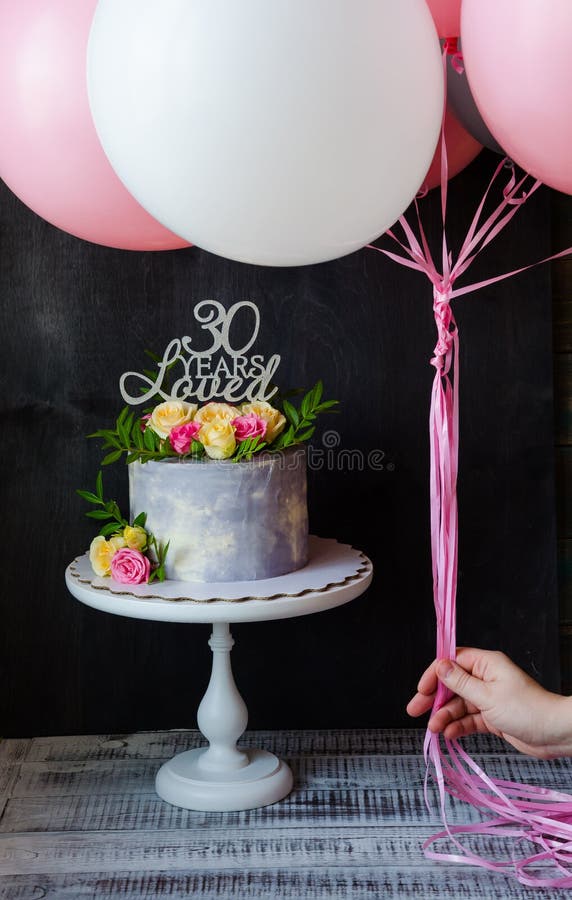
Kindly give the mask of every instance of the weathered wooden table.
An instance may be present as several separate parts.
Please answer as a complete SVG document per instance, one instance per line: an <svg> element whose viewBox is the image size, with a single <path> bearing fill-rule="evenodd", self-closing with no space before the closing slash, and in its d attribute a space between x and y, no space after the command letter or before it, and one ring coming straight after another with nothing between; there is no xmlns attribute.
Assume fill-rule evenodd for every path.
<svg viewBox="0 0 572 900"><path fill-rule="evenodd" d="M241 743L247 747L265 746L286 759L294 772L294 790L285 800L265 808L236 812L196 812L167 805L154 794L154 776L161 763L176 753L204 743L199 731L9 740L0 743L0 899L5 900L69 900L168 897L172 900L228 898L288 898L294 900L413 897L418 898L526 898L557 896L556 892L527 890L510 878L466 866L448 866L426 862L420 848L422 840L440 827L438 816L427 812L422 793L424 769L421 754L423 731L361 731L247 732ZM572 761L537 762L510 752L493 738L467 740L467 745L490 774L566 789L572 789ZM471 810L457 804L452 811L452 822L466 822L476 817Z"/></svg>

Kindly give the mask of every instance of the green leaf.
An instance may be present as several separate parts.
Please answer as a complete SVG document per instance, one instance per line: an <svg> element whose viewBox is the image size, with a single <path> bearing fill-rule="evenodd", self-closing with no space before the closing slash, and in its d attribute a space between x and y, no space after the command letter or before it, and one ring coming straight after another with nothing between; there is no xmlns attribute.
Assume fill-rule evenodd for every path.
<svg viewBox="0 0 572 900"><path fill-rule="evenodd" d="M145 355L149 357L152 361L156 363L160 363L161 359L152 351L148 349L144 350Z"/></svg>
<svg viewBox="0 0 572 900"><path fill-rule="evenodd" d="M306 418L306 417L311 410L311 392L305 395L301 403L300 408L300 414L302 418Z"/></svg>
<svg viewBox="0 0 572 900"><path fill-rule="evenodd" d="M104 520L112 518L111 514L104 510L93 510L95 511L90 511L84 514L88 517L99 520Z"/></svg>
<svg viewBox="0 0 572 900"><path fill-rule="evenodd" d="M119 460L123 453L123 450L116 450L104 457L100 465L108 465Z"/></svg>
<svg viewBox="0 0 572 900"><path fill-rule="evenodd" d="M139 450L137 450L130 453L128 454L126 458L126 463L129 464L133 463L139 460L140 458L140 454Z"/></svg>
<svg viewBox="0 0 572 900"><path fill-rule="evenodd" d="M267 442L257 439L254 443L250 450L248 454L248 458L251 459L253 455L261 451L267 446Z"/></svg>
<svg viewBox="0 0 572 900"><path fill-rule="evenodd" d="M102 536L107 537L122 532L122 527L118 523L114 522L105 525L100 529L99 534Z"/></svg>
<svg viewBox="0 0 572 900"><path fill-rule="evenodd" d="M132 526L137 526L145 528L147 516L146 512L141 512L135 519Z"/></svg>
<svg viewBox="0 0 572 900"><path fill-rule="evenodd" d="M96 493L99 499L103 502L103 477L101 469L98 473L96 480Z"/></svg>
<svg viewBox="0 0 572 900"><path fill-rule="evenodd" d="M121 442L114 432L105 432L105 447L113 447L119 450L123 449Z"/></svg>
<svg viewBox="0 0 572 900"><path fill-rule="evenodd" d="M299 423L299 413L291 403L287 399L283 399L283 408L284 412L290 423L297 427Z"/></svg>
<svg viewBox="0 0 572 900"><path fill-rule="evenodd" d="M312 393L312 406L315 407L319 404L321 399L323 395L323 382L319 379L314 387Z"/></svg>
<svg viewBox="0 0 572 900"><path fill-rule="evenodd" d="M149 535L149 543L153 548L156 558L157 564L149 579L149 583L151 583L155 580L164 581L166 576L165 569L165 562L170 544L170 540L165 546L158 546L154 535Z"/></svg>
<svg viewBox="0 0 572 900"><path fill-rule="evenodd" d="M129 411L129 407L125 406L121 411L117 420L117 425L122 424L125 420L127 416Z"/></svg>
<svg viewBox="0 0 572 900"><path fill-rule="evenodd" d="M160 440L158 453L160 459L168 458L179 457L179 454L174 451L168 439Z"/></svg>
<svg viewBox="0 0 572 900"><path fill-rule="evenodd" d="M297 441L301 442L309 440L315 432L315 428L314 426L301 433L296 436Z"/></svg>
<svg viewBox="0 0 572 900"><path fill-rule="evenodd" d="M107 431L101 429L87 435L87 438L100 438L104 437L107 433Z"/></svg>
<svg viewBox="0 0 572 900"><path fill-rule="evenodd" d="M130 438L134 422L135 417L132 411L128 416L125 421L126 441L128 447L130 443Z"/></svg>
<svg viewBox="0 0 572 900"><path fill-rule="evenodd" d="M76 492L78 495L88 502L96 505L100 505L101 501L99 497L92 493L88 491L77 489Z"/></svg>
<svg viewBox="0 0 572 900"><path fill-rule="evenodd" d="M285 432L284 431L274 443L273 441L272 448L275 450L279 450L291 445L295 439L295 430L293 426L290 426Z"/></svg>
<svg viewBox="0 0 572 900"><path fill-rule="evenodd" d="M151 428L147 428L143 434L145 447L150 451L154 452L156 449L156 436Z"/></svg>
<svg viewBox="0 0 572 900"><path fill-rule="evenodd" d="M326 401L318 405L315 409L315 413L320 413L328 410L338 405L339 405L339 401L335 400Z"/></svg>
<svg viewBox="0 0 572 900"><path fill-rule="evenodd" d="M141 419L136 419L133 424L131 431L131 439L132 444L138 449L143 450L145 446L144 441L144 437L143 432L141 428Z"/></svg>
<svg viewBox="0 0 572 900"><path fill-rule="evenodd" d="M130 442L129 438L130 438L129 432L127 427L127 423L118 419L116 424L117 426L117 432L119 436L120 442L121 447L129 447Z"/></svg>
<svg viewBox="0 0 572 900"><path fill-rule="evenodd" d="M120 509L119 509L118 505L115 501L111 501L108 505L108 510L115 518L118 521L125 522L122 518Z"/></svg>
<svg viewBox="0 0 572 900"><path fill-rule="evenodd" d="M105 443L103 445L103 449L106 450L112 447L116 450L124 450L120 440L114 435L105 439Z"/></svg>

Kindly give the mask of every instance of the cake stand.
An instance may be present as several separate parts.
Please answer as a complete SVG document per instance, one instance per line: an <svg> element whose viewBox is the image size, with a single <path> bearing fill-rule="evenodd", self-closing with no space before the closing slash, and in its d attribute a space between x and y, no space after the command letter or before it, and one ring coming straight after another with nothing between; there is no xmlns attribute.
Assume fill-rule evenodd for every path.
<svg viewBox="0 0 572 900"><path fill-rule="evenodd" d="M163 765L156 776L156 791L168 803L188 809L214 811L235 811L265 806L283 799L292 789L293 780L290 768L273 754L262 749L242 750L236 744L246 728L248 717L247 708L235 684L231 667L230 652L234 643L230 630L230 623L282 619L323 611L345 604L363 593L372 581L372 564L363 554L334 540L310 537L309 563L299 571L275 578L257 581L211 584L169 581L159 584L127 586L94 575L87 555L76 559L66 570L66 584L73 596L90 607L121 616L157 621L212 624L209 644L213 654L210 682L198 709L197 720L200 731L208 741L208 746L180 753Z"/></svg>

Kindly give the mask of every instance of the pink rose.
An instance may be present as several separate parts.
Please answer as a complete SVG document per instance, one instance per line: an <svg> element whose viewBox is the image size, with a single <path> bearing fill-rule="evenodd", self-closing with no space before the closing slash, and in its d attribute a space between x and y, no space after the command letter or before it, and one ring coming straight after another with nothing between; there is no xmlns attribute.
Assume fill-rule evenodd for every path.
<svg viewBox="0 0 572 900"><path fill-rule="evenodd" d="M116 581L120 583L134 585L148 582L150 574L150 560L139 551L125 547L117 551L113 556L111 563L111 577Z"/></svg>
<svg viewBox="0 0 572 900"><path fill-rule="evenodd" d="M192 421L191 422L175 427L170 431L169 438L172 447L175 452L181 455L188 453L191 447L193 441L197 436L201 427L201 423Z"/></svg>
<svg viewBox="0 0 572 900"><path fill-rule="evenodd" d="M151 417L150 413L141 417L140 422L140 427L142 432L144 432Z"/></svg>
<svg viewBox="0 0 572 900"><path fill-rule="evenodd" d="M235 437L237 442L241 442L251 438L264 437L266 433L267 427L266 421L254 413L251 413L234 418L231 423L235 431Z"/></svg>

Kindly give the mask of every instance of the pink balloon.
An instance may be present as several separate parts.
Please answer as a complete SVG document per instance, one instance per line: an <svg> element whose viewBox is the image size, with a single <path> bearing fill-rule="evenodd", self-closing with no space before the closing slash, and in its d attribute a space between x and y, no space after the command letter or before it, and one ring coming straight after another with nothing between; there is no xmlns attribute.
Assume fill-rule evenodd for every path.
<svg viewBox="0 0 572 900"><path fill-rule="evenodd" d="M426 0L434 19L440 38L457 37L460 35L461 0Z"/></svg>
<svg viewBox="0 0 572 900"><path fill-rule="evenodd" d="M470 87L481 114L489 129L508 155L524 169L547 184L572 195L572 0L463 0L462 33L463 56Z"/></svg>
<svg viewBox="0 0 572 900"><path fill-rule="evenodd" d="M15 194L35 212L54 225L78 237L100 244L129 250L167 250L189 246L186 242L166 229L148 214L128 192L115 174L102 149L91 118L86 86L86 53L88 37L97 0L0 0L0 119L2 126L0 145L0 175Z"/></svg>
<svg viewBox="0 0 572 900"><path fill-rule="evenodd" d="M463 127L448 107L445 118L445 133L449 174L449 180L457 175L473 161L483 148ZM435 155L425 181L424 187L428 190L438 187L441 183L441 142L439 142Z"/></svg>

